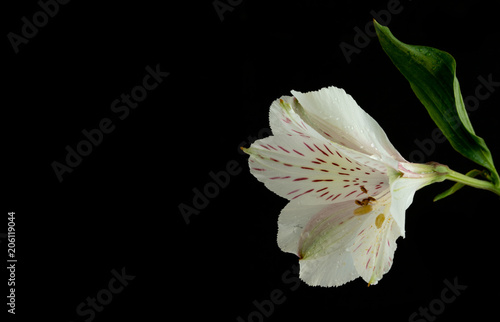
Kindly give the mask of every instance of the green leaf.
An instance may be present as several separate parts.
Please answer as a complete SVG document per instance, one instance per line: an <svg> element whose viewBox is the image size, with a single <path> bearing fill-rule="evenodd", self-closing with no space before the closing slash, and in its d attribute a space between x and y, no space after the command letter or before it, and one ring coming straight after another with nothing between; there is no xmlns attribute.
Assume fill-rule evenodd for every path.
<svg viewBox="0 0 500 322"><path fill-rule="evenodd" d="M466 185L462 183L455 183L452 187L441 193L434 198L434 202L442 199L451 195ZM475 169L466 173L466 176L473 178L483 173L484 172L479 170Z"/></svg>
<svg viewBox="0 0 500 322"><path fill-rule="evenodd" d="M456 76L456 63L453 57L445 52L431 47L410 45L403 43L394 37L388 28L379 24L374 19L374 24L381 46L393 63L410 83L412 89L421 102L426 108L431 117L457 152L489 170L491 174L491 180L496 186L500 185L500 179L494 165L491 153L483 139L476 135L466 112L458 80Z"/></svg>

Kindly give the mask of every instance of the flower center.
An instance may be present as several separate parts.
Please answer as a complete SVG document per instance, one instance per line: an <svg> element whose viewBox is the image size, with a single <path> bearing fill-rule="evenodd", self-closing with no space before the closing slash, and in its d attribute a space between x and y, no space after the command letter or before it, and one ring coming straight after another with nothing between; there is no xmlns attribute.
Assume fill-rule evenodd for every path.
<svg viewBox="0 0 500 322"><path fill-rule="evenodd" d="M386 206L390 198L390 190L384 193L380 196L378 200L375 198L369 195L365 198L361 200L355 200L356 205L360 206L354 210L354 215L359 216L367 214L371 212L375 209L377 209L382 206ZM385 220L385 216L384 212L388 209L385 207L384 211L377 216L375 220L375 226L380 229ZM366 194L368 194L368 192L364 186L360 186L361 191Z"/></svg>

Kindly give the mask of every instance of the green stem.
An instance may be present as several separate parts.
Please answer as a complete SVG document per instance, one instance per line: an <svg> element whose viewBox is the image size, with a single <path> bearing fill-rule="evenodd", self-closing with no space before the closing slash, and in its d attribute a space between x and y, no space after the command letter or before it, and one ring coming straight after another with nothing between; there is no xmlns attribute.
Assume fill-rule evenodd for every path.
<svg viewBox="0 0 500 322"><path fill-rule="evenodd" d="M474 178L454 171L449 169L447 175L446 173L445 179L446 179L476 188L490 191L500 196L500 186L496 186L491 182Z"/></svg>

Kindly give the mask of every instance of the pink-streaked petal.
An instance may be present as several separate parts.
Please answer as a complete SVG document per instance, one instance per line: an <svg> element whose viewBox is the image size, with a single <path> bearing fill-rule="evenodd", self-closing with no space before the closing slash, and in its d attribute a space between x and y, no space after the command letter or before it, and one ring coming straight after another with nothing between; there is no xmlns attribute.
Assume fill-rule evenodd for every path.
<svg viewBox="0 0 500 322"><path fill-rule="evenodd" d="M353 98L342 89L332 86L315 91L304 93L292 91L292 94L297 98L298 102L293 105L294 109L304 122L326 138L342 145L369 155L377 156L382 161L393 167L398 166L394 161L406 162L390 142L381 126L357 104Z"/></svg>
<svg viewBox="0 0 500 322"><path fill-rule="evenodd" d="M380 162L380 158L377 159L375 155L373 157L367 158L367 154L345 146L342 141L331 140L334 138L326 136L323 134L318 133L315 128L308 125L294 109L293 106L297 104L297 100L295 98L288 96L282 96L281 98L274 101L271 106L270 111L270 124L273 134L277 136L282 135L292 136L296 137L299 136L304 139L307 139L313 137L322 141L326 139L328 142L332 143L340 150L344 151L343 154L347 154L351 160L354 160L369 166L383 172L387 171L385 162ZM397 166L397 161L390 159L388 166ZM308 118L304 114L303 117Z"/></svg>
<svg viewBox="0 0 500 322"><path fill-rule="evenodd" d="M271 129L274 135L291 135L305 137L305 138L312 137L322 138L322 136L304 122L297 113L293 110L292 106L294 98L290 96L282 96L281 98L274 101L271 105L269 115L269 120Z"/></svg>
<svg viewBox="0 0 500 322"><path fill-rule="evenodd" d="M377 228L376 219L380 214L380 212L375 211L369 215L365 217L365 221L357 234L355 242L351 249L353 260L358 273L365 281L371 285L377 284L384 274L388 272L392 265L396 246L396 239L402 235L397 224L389 213L385 214L385 220L381 226Z"/></svg>
<svg viewBox="0 0 500 322"><path fill-rule="evenodd" d="M249 164L251 173L271 190L281 196L290 200L297 200L305 204L328 203L359 199L363 194L361 186L365 188L369 195L375 198L389 187L388 177L383 164L355 151L348 151L327 140L310 137L279 135L256 141L246 152L250 154Z"/></svg>

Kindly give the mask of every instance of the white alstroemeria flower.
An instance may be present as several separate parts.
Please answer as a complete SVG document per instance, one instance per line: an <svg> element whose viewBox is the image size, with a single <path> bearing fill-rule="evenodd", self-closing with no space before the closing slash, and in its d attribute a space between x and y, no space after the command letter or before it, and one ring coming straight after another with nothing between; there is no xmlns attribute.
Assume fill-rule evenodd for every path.
<svg viewBox="0 0 500 322"><path fill-rule="evenodd" d="M416 190L431 183L444 180L444 174L448 168L438 164L416 164L407 162L395 149L378 123L359 107L352 97L342 89L331 87L312 92L304 93L292 91L293 97L285 96L273 102L270 109L270 125L274 136L256 141L245 152L250 154L249 163L251 173L271 190L290 201L282 211L279 218L278 244L283 251L297 254L300 259L300 278L310 285L339 286L360 276L369 284L376 284L391 267L398 237L404 235L405 211L411 203Z"/></svg>

